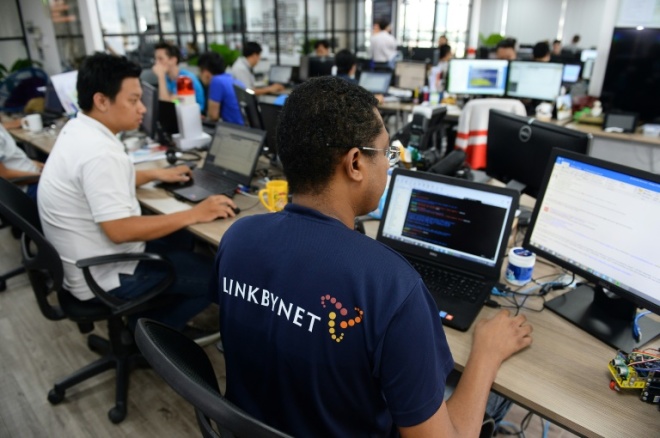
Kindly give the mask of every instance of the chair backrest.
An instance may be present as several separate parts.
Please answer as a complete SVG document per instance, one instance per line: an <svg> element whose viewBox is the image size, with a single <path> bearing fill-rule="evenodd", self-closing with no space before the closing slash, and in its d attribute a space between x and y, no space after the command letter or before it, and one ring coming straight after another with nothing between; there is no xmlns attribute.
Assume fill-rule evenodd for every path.
<svg viewBox="0 0 660 438"><path fill-rule="evenodd" d="M485 98L487 99L474 99L469 101L463 108L458 122L455 148L462 149L467 153L467 163L474 169L486 168L488 122L490 109L496 109L520 115L526 115L526 110L524 105L519 100L511 99Z"/></svg>
<svg viewBox="0 0 660 438"><path fill-rule="evenodd" d="M243 116L249 126L253 128L264 130L263 124L256 95L239 86L234 84L234 90Z"/></svg>
<svg viewBox="0 0 660 438"><path fill-rule="evenodd" d="M222 431L227 431L238 436L261 438L274 437L286 437L289 436L257 420L229 402L221 394L214 371L208 357L201 347L180 332L153 320L142 318L138 322L135 335L136 342L142 354L158 374L180 395L195 407L202 432L207 436L211 429L209 424L204 424L200 412L215 422Z"/></svg>
<svg viewBox="0 0 660 438"><path fill-rule="evenodd" d="M35 202L25 193L21 189L5 179L0 178L0 213L9 224L21 230L22 234L22 263L26 270L41 311L45 317L51 320L60 320L66 317L61 307L52 304L48 299L50 294L61 290L63 279L63 268L59 255L55 249L43 236L37 207Z"/></svg>

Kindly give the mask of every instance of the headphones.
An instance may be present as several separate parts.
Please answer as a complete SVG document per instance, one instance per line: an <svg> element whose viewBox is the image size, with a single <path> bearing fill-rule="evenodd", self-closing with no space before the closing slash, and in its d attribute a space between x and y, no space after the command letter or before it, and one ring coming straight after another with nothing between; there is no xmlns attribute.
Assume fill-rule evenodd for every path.
<svg viewBox="0 0 660 438"><path fill-rule="evenodd" d="M175 165L179 162L196 162L202 159L201 155L198 153L190 151L177 151L175 148L171 147L166 150L166 158L167 162L171 165Z"/></svg>

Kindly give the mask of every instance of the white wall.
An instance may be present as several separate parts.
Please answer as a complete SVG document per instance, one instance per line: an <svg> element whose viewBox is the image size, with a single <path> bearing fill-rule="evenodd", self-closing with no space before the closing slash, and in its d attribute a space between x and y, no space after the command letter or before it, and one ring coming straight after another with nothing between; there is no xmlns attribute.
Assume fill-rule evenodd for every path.
<svg viewBox="0 0 660 438"><path fill-rule="evenodd" d="M553 40L556 36L559 23L562 2L558 0L509 0L506 29L506 35L517 39L518 44L534 44L539 41L544 40Z"/></svg>
<svg viewBox="0 0 660 438"><path fill-rule="evenodd" d="M482 0L481 3L480 19L479 24L479 33L486 37L493 33L499 34L501 29L501 23L504 0Z"/></svg>
<svg viewBox="0 0 660 438"><path fill-rule="evenodd" d="M583 48L590 48L598 46L604 14L607 9L607 2L603 0L569 0L567 6L567 10L563 34L561 40L567 45L575 34L579 34L581 38L579 46Z"/></svg>
<svg viewBox="0 0 660 438"><path fill-rule="evenodd" d="M61 64L56 41L54 28L51 19L49 6L44 4L41 0L20 0L21 8L26 29L28 43L32 59L42 63L45 71L50 75L61 73Z"/></svg>

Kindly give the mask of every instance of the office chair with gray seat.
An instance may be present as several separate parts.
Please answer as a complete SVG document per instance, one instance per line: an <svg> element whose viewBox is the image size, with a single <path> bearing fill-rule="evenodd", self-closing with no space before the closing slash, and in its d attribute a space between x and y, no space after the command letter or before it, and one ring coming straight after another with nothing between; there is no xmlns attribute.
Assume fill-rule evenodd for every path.
<svg viewBox="0 0 660 438"><path fill-rule="evenodd" d="M277 438L289 436L250 416L223 397L218 385L216 376L210 361L204 350L193 341L178 331L163 324L142 317L138 322L135 335L137 345L146 359L156 372L180 395L194 406L198 423L203 437L210 438L233 436L257 438ZM217 426L218 432L213 427L213 422Z"/></svg>
<svg viewBox="0 0 660 438"><path fill-rule="evenodd" d="M126 316L171 303L171 297L158 297L174 280L174 272L170 262L155 254L141 253L117 254L95 257L78 261L75 265L83 270L85 280L97 299L88 301L80 301L63 288L63 266L58 252L43 235L36 203L19 188L6 180L0 178L0 213L9 224L21 230L22 264L27 273L41 312L48 319L54 321L68 319L76 323L83 334L91 333L95 322L108 321L108 340L92 333L87 338L89 348L103 356L56 383L48 395L49 402L56 405L63 400L67 389L104 371L116 369L116 384L115 405L108 413L109 418L114 424L123 421L127 412L128 379L131 367L144 362L134 342L133 335L124 320ZM165 265L171 274L149 292L133 300L125 301L109 295L98 286L90 272L92 266L133 260L148 261ZM57 302L53 303L53 294L57 294Z"/></svg>

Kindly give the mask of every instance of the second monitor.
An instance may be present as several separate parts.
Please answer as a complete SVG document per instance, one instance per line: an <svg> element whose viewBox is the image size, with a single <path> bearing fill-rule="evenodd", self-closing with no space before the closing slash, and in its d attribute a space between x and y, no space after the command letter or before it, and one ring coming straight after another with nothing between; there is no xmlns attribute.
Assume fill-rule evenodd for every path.
<svg viewBox="0 0 660 438"><path fill-rule="evenodd" d="M455 59L450 61L449 65L447 91L453 94L476 95L505 96L507 73L509 62L505 60L465 59Z"/></svg>
<svg viewBox="0 0 660 438"><path fill-rule="evenodd" d="M511 61L510 66L506 92L509 97L536 99L545 101L554 102L559 94L564 70L563 64L557 63L517 61Z"/></svg>

